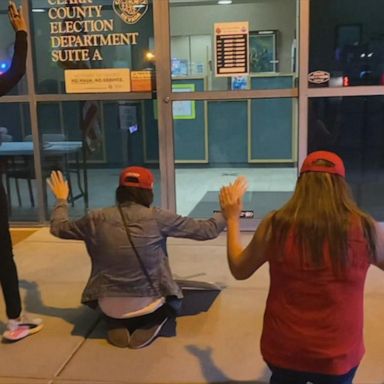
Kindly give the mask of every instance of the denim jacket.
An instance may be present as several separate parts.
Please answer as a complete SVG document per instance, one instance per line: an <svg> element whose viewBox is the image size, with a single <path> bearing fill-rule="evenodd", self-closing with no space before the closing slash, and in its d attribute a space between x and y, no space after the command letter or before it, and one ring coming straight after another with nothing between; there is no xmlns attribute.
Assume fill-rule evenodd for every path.
<svg viewBox="0 0 384 384"><path fill-rule="evenodd" d="M117 206L95 210L91 211L80 219L72 221L68 217L68 203L60 199L51 214L50 230L53 235L60 238L80 240L84 241L91 260L91 274L82 295L82 303L92 305L99 298L104 297L145 296L160 297L175 296L181 299L182 295L179 287L172 277L166 246L167 237L173 237L188 238L198 240L207 240L217 237L226 225L223 215L218 213L208 220L197 220L175 214L167 210L154 207L149 208L132 202L126 203L122 207L134 245L153 283L153 288L140 266L138 259L131 246L119 211Z"/></svg>

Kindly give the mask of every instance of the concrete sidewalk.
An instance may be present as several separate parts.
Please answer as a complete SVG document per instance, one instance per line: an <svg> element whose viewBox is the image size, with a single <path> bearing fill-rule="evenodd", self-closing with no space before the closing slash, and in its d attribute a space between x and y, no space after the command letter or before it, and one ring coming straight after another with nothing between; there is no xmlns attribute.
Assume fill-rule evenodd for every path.
<svg viewBox="0 0 384 384"><path fill-rule="evenodd" d="M233 383L267 383L270 375L259 353L259 343L263 314L269 281L267 265L259 271L250 279L245 281L236 281L231 277L226 263L225 246L225 234L212 241L200 242L176 239L169 239L169 251L173 272L177 278L220 283L223 289L209 310L193 316L185 316L177 319L176 337L161 337L148 347L141 350L122 349L111 346L105 339L105 326L98 313L80 304L80 295L90 271L90 264L84 247L81 242L56 239L49 234L48 229L43 228L14 247L24 305L26 310L44 319L45 327L40 333L13 344L0 343L0 384L24 384L135 383L166 384ZM354 382L361 384L384 384L384 333L381 328L384 321L384 274L376 268L370 268L366 289L365 335L367 352ZM2 332L5 324L4 300L0 300L0 326ZM244 242L250 240L250 234L243 234Z"/></svg>

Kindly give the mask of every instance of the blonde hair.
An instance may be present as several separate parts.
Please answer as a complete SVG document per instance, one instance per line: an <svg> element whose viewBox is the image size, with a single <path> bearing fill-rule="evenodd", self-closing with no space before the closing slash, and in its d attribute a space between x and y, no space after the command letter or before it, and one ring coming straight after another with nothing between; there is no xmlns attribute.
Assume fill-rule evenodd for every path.
<svg viewBox="0 0 384 384"><path fill-rule="evenodd" d="M333 269L336 274L342 273L346 268L348 261L348 234L353 225L358 225L361 229L367 242L368 250L371 258L376 261L376 232L373 218L359 208L353 199L348 185L343 177L325 172L305 172L299 178L293 195L287 203L273 214L270 223L270 246L271 256L281 254L281 246L287 244L288 235L293 234L293 240L302 262L308 262L313 266L322 266L324 262L324 250L327 246L331 260ZM320 165L332 166L332 163L322 160Z"/></svg>

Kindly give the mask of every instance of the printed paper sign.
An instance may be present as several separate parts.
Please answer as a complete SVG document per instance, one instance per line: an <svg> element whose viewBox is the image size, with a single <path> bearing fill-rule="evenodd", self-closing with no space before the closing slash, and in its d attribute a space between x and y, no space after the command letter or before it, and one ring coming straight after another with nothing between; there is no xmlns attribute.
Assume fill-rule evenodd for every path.
<svg viewBox="0 0 384 384"><path fill-rule="evenodd" d="M65 85L67 93L91 93L130 92L131 88L130 81L130 70L126 68L112 68L110 69L95 69L65 70Z"/></svg>
<svg viewBox="0 0 384 384"><path fill-rule="evenodd" d="M249 57L248 52L249 30L248 22L232 22L228 23L214 23L215 37L215 74L217 77L230 76L236 76L247 75L249 72Z"/></svg>

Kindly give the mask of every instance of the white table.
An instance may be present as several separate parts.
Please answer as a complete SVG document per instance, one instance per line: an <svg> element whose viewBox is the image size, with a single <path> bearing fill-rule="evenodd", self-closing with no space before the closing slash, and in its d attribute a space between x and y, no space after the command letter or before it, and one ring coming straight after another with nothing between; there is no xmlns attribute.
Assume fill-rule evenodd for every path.
<svg viewBox="0 0 384 384"><path fill-rule="evenodd" d="M70 199L71 203L80 198L84 198L85 207L88 208L88 190L86 166L86 156L83 150L83 145L82 141L51 141L43 143L41 152L43 159L43 166L45 157L63 157L67 170L68 168L68 155L72 154L75 156L76 166L75 172L77 176L77 182L80 193L75 196L71 194ZM0 157L12 157L14 158L20 156L25 157L29 156L34 157L34 146L32 141L23 141L21 142L4 142L0 144ZM83 161L81 166L80 157L81 152ZM83 179L81 182L81 169L83 172Z"/></svg>
<svg viewBox="0 0 384 384"><path fill-rule="evenodd" d="M58 156L71 153L75 153L81 151L82 147L82 141L59 141L57 142L49 142L43 143L42 150L43 150L43 154L48 156L52 155L53 156L58 155ZM22 142L3 142L0 146L0 156L34 156L34 149L33 142L29 141L24 141Z"/></svg>

